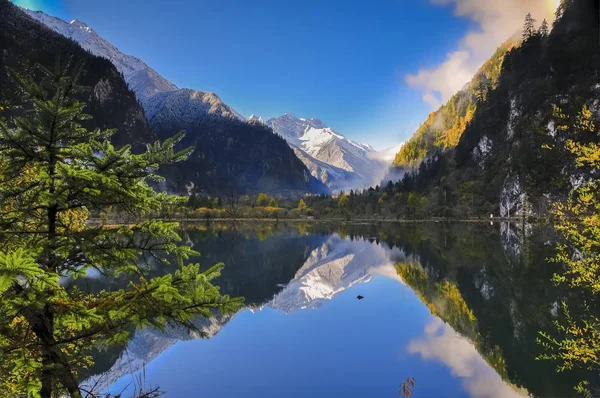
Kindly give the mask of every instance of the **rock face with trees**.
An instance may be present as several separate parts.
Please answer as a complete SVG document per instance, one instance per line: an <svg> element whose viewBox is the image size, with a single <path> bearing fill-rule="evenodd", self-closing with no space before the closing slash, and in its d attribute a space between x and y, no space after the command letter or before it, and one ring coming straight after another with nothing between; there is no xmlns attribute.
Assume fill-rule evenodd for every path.
<svg viewBox="0 0 600 398"><path fill-rule="evenodd" d="M393 187L390 194L413 192L428 197L427 215L436 216L457 216L490 215L506 217L548 214L552 202L566 199L570 191L581 181L598 176L588 168L576 168L573 154L560 144L569 139L598 142L598 137L558 128L562 114L575 118L585 106L594 120L600 119L600 103L597 98L600 91L600 48L598 44L598 3L591 0L572 1L564 0L559 8L551 32L545 20L538 28L530 14L525 20L520 46L514 43L500 48L474 79L467 90L460 93L431 117L397 155L395 165L405 171L403 179ZM459 102L463 108L454 110ZM462 126L454 131L450 126ZM547 147L558 147L550 152Z"/></svg>
<svg viewBox="0 0 600 398"><path fill-rule="evenodd" d="M486 61L466 87L457 93L444 105L436 111L431 113L428 118L402 147L394 159L393 166L398 171L408 170L418 166L424 160L436 156L445 151L455 148L467 126L471 121L478 106L485 101L490 91L496 88L506 54L519 45L520 39L515 36L510 38L497 49L490 59Z"/></svg>

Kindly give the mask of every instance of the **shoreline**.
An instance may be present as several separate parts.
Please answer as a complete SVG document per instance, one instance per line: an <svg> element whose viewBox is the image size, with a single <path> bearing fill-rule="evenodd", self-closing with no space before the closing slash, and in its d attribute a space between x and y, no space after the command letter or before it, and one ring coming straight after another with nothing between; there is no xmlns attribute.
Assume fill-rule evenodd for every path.
<svg viewBox="0 0 600 398"><path fill-rule="evenodd" d="M391 219L353 219L349 220L342 218L313 219L297 218L287 218L283 219L267 218L212 218L208 219L200 218L153 218L157 220L168 222L193 223L195 224L218 223L245 223L249 222L272 223L285 223L289 222L296 223L330 223L353 224L363 224L394 223L401 224L424 223L488 223L501 222L538 224L551 224L547 219L539 219L528 221L521 218L510 218L476 219L439 219L435 218L429 219L419 219L409 220L403 219L399 220ZM126 225L144 220L107 220L106 225ZM94 225L100 223L100 219L91 219L86 222Z"/></svg>

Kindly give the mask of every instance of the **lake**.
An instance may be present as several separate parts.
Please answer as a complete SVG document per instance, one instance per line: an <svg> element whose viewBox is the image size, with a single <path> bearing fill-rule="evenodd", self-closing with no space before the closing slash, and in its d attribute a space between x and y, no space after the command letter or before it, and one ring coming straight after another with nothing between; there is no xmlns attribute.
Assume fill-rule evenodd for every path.
<svg viewBox="0 0 600 398"><path fill-rule="evenodd" d="M197 320L198 332L170 326L163 332L148 329L136 332L127 347L112 347L95 353L95 365L81 378L112 393L133 391L141 374L146 386L157 386L169 397L399 397L401 383L414 377L413 397L453 396L457 397L572 396L574 386L585 374L573 372L556 373L554 362L535 360L544 350L535 342L539 331L552 331L563 293L550 281L559 266L544 260L552 255L557 235L551 227L474 223L447 224L439 223L352 225L258 224L186 226L182 232L183 241L202 254L198 260L206 268L220 261L226 264L222 275L216 282L227 295L245 297L246 307L237 314ZM78 281L88 289L99 290L124 282L91 277ZM157 275L170 270L159 267L152 271Z"/></svg>

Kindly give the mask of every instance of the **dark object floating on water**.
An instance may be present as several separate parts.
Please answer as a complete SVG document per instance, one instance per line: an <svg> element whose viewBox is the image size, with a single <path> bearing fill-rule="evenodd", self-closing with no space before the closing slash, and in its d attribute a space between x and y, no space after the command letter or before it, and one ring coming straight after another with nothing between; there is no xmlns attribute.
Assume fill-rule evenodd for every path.
<svg viewBox="0 0 600 398"><path fill-rule="evenodd" d="M364 299L364 297L360 295L359 296L358 294L357 299L360 300Z"/></svg>

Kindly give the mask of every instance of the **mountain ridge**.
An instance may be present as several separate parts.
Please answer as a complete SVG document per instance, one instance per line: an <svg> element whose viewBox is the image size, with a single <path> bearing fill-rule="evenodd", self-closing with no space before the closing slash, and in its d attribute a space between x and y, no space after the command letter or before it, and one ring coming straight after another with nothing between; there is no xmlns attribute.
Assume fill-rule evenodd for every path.
<svg viewBox="0 0 600 398"><path fill-rule="evenodd" d="M384 172L386 165L375 157L376 152L371 146L351 140L326 125L319 118L299 118L290 113L286 113L280 117L268 119L264 124L272 128L273 132L286 140L310 171L312 175L334 190L340 190L363 187L378 181ZM260 120L254 116L253 120Z"/></svg>
<svg viewBox="0 0 600 398"><path fill-rule="evenodd" d="M179 88L171 82L164 78L140 59L130 55L124 54L109 42L100 37L93 29L83 22L75 19L69 23L59 18L45 14L41 11L33 11L22 7L22 10L30 16L56 32L78 43L81 47L95 55L108 59L123 75L130 88L135 92L139 101L143 105L151 95L160 92L177 90Z"/></svg>
<svg viewBox="0 0 600 398"><path fill-rule="evenodd" d="M23 72L33 65L39 64L54 71L58 63L62 69L69 63L72 56L74 62L83 62L84 68L79 77L79 84L91 89L76 95L79 101L86 103L85 112L94 117L82 122L85 127L91 129L97 128L106 129L118 127L110 140L116 145L131 144L134 151L143 150L148 142L152 142L155 138L147 123L143 109L138 103L134 94L126 84L119 72L109 60L92 54L73 41L63 36L32 18L20 8L5 0L0 0L0 84L0 97L19 106L21 100L13 79L8 74L7 68L11 68L18 72Z"/></svg>
<svg viewBox="0 0 600 398"><path fill-rule="evenodd" d="M283 140L273 135L267 127L246 122L245 118L221 100L216 94L188 88L180 88L161 76L140 59L120 52L115 46L102 38L84 22L74 20L70 23L43 13L23 10L28 15L43 25L80 45L87 51L110 61L122 75L129 88L134 91L137 99L142 106L149 126L158 138L165 139L184 129L187 134L180 146L195 146L195 150L187 160L178 164L162 166L158 172L167 179L159 187L173 193L221 195L230 191L245 192L265 191L269 193L323 193L329 191L321 182L314 178L306 167Z"/></svg>
<svg viewBox="0 0 600 398"><path fill-rule="evenodd" d="M40 11L34 11L23 8L26 13L51 29L76 42L92 54L106 58L121 72L130 89L134 91L139 102L144 108L149 119L153 118L158 113L156 104L158 100L151 100L157 94L161 94L165 97L176 98L188 97L194 104L186 108L197 111L202 108L203 99L207 97L208 106L203 106L210 109L218 105L222 117L234 117L244 121L243 116L227 105L214 93L177 87L177 86L162 76L138 57L122 53L119 49L103 38L84 22L74 19L70 23L56 17L48 15ZM186 114L187 118L193 117L193 114Z"/></svg>

